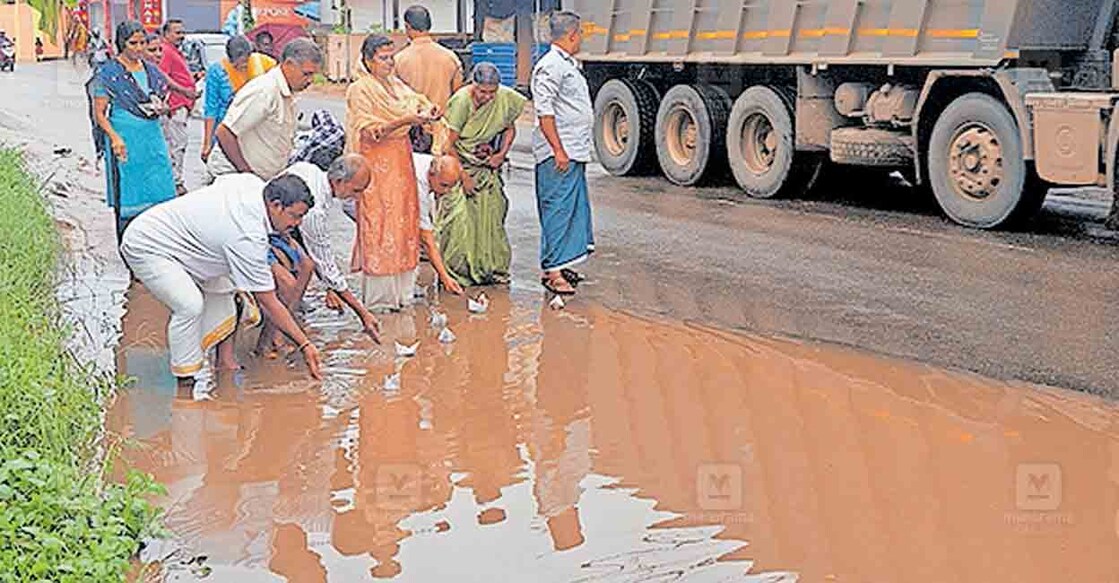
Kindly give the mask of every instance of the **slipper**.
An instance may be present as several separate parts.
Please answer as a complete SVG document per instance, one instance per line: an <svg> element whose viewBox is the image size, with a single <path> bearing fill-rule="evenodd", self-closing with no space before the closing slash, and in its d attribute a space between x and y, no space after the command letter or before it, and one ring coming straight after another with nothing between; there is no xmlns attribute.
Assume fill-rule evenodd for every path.
<svg viewBox="0 0 1119 583"><path fill-rule="evenodd" d="M551 293L558 296L571 296L575 295L575 290L560 290L555 287L550 279L546 278L542 278L541 283L546 290Z"/></svg>
<svg viewBox="0 0 1119 583"><path fill-rule="evenodd" d="M586 277L576 271L569 269L561 269L561 274L573 287L577 287L579 283L585 281Z"/></svg>

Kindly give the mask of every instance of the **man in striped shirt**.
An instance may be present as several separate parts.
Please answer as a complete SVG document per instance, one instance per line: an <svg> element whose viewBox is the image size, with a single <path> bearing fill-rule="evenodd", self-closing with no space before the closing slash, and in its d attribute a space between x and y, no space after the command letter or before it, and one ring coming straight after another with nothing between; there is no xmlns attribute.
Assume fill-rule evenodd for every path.
<svg viewBox="0 0 1119 583"><path fill-rule="evenodd" d="M334 200L352 200L367 189L372 177L365 158L356 154L349 154L336 159L325 172L317 166L307 162L296 163L280 174L297 176L306 184L315 199L314 212L308 212L296 233L273 234L272 269L281 298L293 311L300 303L308 285L312 271L317 273L328 289L353 310L362 323L364 329L375 341L379 341L379 325L375 317L353 294L343 273L337 263L331 240L328 211L334 206ZM265 354L273 349L278 338L274 330L266 321L257 348L258 353ZM301 247L292 238L302 243Z"/></svg>

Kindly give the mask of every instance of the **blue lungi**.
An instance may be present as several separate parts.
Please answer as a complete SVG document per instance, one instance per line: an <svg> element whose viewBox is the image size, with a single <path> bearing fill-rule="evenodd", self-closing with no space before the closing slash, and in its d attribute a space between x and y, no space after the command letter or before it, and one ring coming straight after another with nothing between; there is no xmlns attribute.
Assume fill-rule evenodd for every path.
<svg viewBox="0 0 1119 583"><path fill-rule="evenodd" d="M541 265L544 271L554 271L572 267L586 260L594 251L595 247L590 203L586 179L586 164L572 161L566 174L556 169L554 158L550 158L535 166L537 204L542 228Z"/></svg>

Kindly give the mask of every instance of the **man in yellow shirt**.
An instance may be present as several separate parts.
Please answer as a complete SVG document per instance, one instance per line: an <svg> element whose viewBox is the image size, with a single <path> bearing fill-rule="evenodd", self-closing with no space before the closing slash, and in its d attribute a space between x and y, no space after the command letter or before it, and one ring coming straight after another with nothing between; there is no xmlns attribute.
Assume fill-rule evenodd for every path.
<svg viewBox="0 0 1119 583"><path fill-rule="evenodd" d="M417 92L425 96L443 112L451 96L463 85L463 67L457 55L435 41L430 32L432 24L430 12L424 7L416 5L407 9L404 14L405 28L410 44L395 56L395 73L407 84ZM411 135L414 151L421 153L431 153L432 137L421 128L415 127Z"/></svg>

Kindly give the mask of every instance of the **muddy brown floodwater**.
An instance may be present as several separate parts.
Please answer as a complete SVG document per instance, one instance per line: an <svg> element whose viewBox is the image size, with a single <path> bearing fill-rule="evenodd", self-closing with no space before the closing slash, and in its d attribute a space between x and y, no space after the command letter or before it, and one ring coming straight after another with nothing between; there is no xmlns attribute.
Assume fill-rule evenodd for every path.
<svg viewBox="0 0 1119 583"><path fill-rule="evenodd" d="M987 582L1116 581L1119 568L1119 410L1112 404L1070 392L1001 382L827 346L738 335L688 325L648 320L576 302L563 311L551 311L535 293L495 292L489 313L472 316L460 302L443 302L458 342L440 345L426 308L383 319L390 347L379 347L360 335L354 318L318 311L306 316L318 345L325 346L327 378L322 384L306 381L303 366L277 361L251 363L244 375L220 381L210 401L177 394L164 347L165 310L142 290L132 289L119 359L121 371L138 379L110 411L109 428L133 441L125 455L168 486L168 525L190 553L204 554L215 569L210 581L359 581L394 577L402 581L620 581ZM416 358L395 362L391 340L422 341Z"/></svg>

